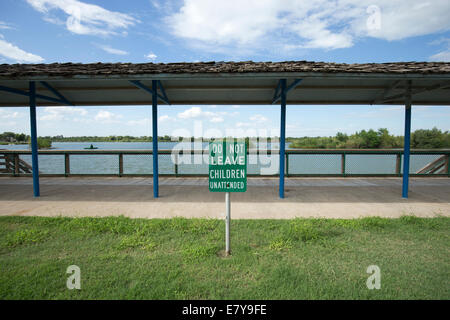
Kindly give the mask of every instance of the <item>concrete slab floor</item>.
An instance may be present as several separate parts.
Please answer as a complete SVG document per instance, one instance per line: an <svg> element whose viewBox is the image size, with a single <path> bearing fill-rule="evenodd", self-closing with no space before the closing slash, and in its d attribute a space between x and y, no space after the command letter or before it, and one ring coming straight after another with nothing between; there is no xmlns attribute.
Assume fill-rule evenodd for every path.
<svg viewBox="0 0 450 320"><path fill-rule="evenodd" d="M41 190L41 197L33 199L32 186L32 179L28 177L0 177L0 215L63 216L114 216L121 215L138 218L168 218L177 216L190 217L224 218L225 205L223 193L209 193L207 178L160 178L160 198L154 200L152 189L152 178L106 177L71 177L67 178L45 177L40 178ZM439 215L450 216L450 178L411 178L409 198L404 200L401 196L401 178L286 178L286 199L278 199L278 178L249 178L247 192L231 194L231 214L233 219L285 219L297 217L353 218L368 216L399 217L406 214L427 217Z"/></svg>

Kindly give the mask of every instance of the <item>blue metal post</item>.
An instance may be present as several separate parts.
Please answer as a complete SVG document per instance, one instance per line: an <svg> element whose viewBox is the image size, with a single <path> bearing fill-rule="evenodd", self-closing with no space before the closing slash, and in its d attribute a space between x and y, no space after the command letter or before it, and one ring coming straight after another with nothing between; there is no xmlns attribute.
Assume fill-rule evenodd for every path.
<svg viewBox="0 0 450 320"><path fill-rule="evenodd" d="M40 194L39 178L38 157L37 132L36 123L36 97L35 82L30 80L29 85L29 93L30 115L31 141L32 157L32 164L33 186L34 196L39 198Z"/></svg>
<svg viewBox="0 0 450 320"><path fill-rule="evenodd" d="M158 141L157 118L157 80L152 80L152 131L153 153L153 184L154 198L158 198L159 194L158 168Z"/></svg>
<svg viewBox="0 0 450 320"><path fill-rule="evenodd" d="M411 121L411 83L409 80L407 83L407 88L405 104L405 122L404 145L403 174L402 197L404 198L408 198L409 179L410 157L410 143Z"/></svg>
<svg viewBox="0 0 450 320"><path fill-rule="evenodd" d="M280 170L279 175L280 179L279 186L279 194L280 198L284 198L284 187L285 165L285 131L286 123L285 125L286 115L286 87L287 79L281 79L281 110L280 133L280 149L279 156L280 154L279 165Z"/></svg>

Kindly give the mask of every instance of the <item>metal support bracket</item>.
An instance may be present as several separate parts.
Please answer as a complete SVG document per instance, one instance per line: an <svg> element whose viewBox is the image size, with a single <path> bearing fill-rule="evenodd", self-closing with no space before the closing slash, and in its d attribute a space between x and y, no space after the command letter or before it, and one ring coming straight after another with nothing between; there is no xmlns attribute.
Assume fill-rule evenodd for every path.
<svg viewBox="0 0 450 320"><path fill-rule="evenodd" d="M164 102L169 105L171 105L171 104L168 98L162 85L161 81L157 80L154 81L157 81L158 86L160 89L162 93L162 95L158 93L156 93L157 97ZM140 82L140 80L130 80L128 81L137 87L153 95L153 90L148 87Z"/></svg>
<svg viewBox="0 0 450 320"><path fill-rule="evenodd" d="M398 81L394 81L390 86L386 88L380 96L373 100L372 105L375 104L377 104L384 100L388 94L389 94L403 82L402 80L396 80Z"/></svg>
<svg viewBox="0 0 450 320"><path fill-rule="evenodd" d="M44 95L38 94L34 94L35 99L40 99L71 106L74 106L58 92L55 89L51 88L56 91L54 93L59 97L60 95L63 99L59 98L61 99L51 97ZM0 91L3 91L11 93L25 96L30 97L30 92L18 89L2 86L0 86ZM53 92L50 88L49 90Z"/></svg>
<svg viewBox="0 0 450 320"><path fill-rule="evenodd" d="M40 81L40 83L55 95L62 101L66 103L65 104L72 106L74 105L64 97L60 92L45 81Z"/></svg>
<svg viewBox="0 0 450 320"><path fill-rule="evenodd" d="M445 82L447 83L436 84L438 85L431 86L427 88L418 89L413 91L410 88L406 90L408 91L409 89L409 98L411 98L415 95L425 92L441 89L445 89L450 87L450 82ZM408 98L406 92L398 94L382 99L384 100L379 101L379 103L384 103L397 100L404 99Z"/></svg>
<svg viewBox="0 0 450 320"><path fill-rule="evenodd" d="M276 103L277 101L281 99L282 94L281 83L282 80L279 80L277 87L275 91L274 96L272 100L272 104ZM284 93L286 96L288 92L296 87L302 80L303 79L295 79L289 86L288 85L284 91Z"/></svg>

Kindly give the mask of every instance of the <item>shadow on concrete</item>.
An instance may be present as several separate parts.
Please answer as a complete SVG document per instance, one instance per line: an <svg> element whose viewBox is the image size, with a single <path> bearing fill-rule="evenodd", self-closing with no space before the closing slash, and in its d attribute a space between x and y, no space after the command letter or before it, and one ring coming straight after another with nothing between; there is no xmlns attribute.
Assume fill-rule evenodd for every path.
<svg viewBox="0 0 450 320"><path fill-rule="evenodd" d="M160 195L159 199L154 199L152 186L146 185L59 185L41 185L41 198L33 198L32 186L28 184L4 184L0 182L0 207L2 201L61 201L124 202L144 202L174 203L181 202L216 203L224 201L224 193L210 193L207 186L192 186L182 185L174 186L170 185L160 186ZM278 203L282 202L305 203L406 203L450 203L450 185L448 186L412 186L410 190L409 199L402 199L401 194L401 187L395 186L339 186L335 187L311 186L290 186L285 189L285 199L279 199L278 194L278 187L272 186L249 186L246 193L233 193L231 197L233 202L260 203Z"/></svg>

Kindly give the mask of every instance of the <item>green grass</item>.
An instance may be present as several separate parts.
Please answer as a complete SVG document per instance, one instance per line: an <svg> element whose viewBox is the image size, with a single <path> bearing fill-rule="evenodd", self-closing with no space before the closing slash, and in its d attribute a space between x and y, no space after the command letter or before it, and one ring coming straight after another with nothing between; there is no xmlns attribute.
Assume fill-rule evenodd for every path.
<svg viewBox="0 0 450 320"><path fill-rule="evenodd" d="M224 222L219 220L174 218L170 219L129 219L124 217L86 218L0 217L0 299L450 299L450 273L449 256L450 218L440 217L426 219L407 216L397 219L368 218L348 220L318 219L271 220L233 220L231 224L231 257L224 256ZM66 268L75 264L81 268L81 290L68 290ZM378 265L381 270L381 290L367 290L367 268L371 265Z"/></svg>

